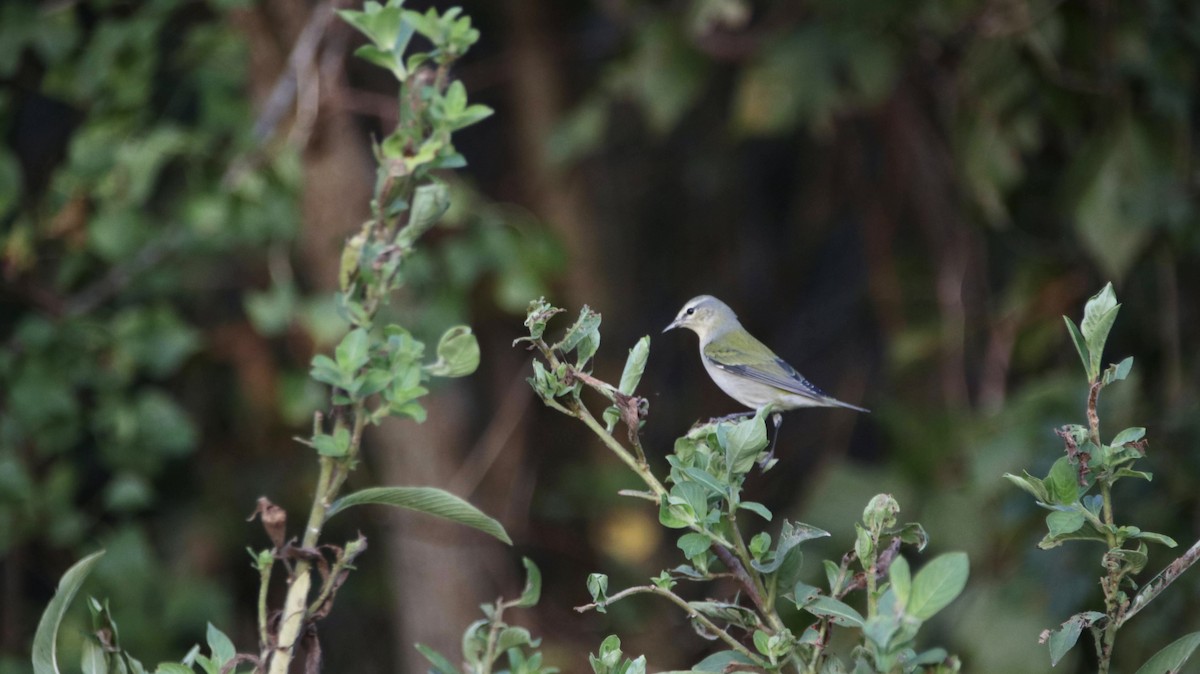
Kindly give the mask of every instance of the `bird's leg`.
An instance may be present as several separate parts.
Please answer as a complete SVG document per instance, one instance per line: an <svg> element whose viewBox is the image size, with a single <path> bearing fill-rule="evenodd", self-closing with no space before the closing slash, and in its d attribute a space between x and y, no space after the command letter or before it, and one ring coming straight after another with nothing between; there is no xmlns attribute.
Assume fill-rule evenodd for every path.
<svg viewBox="0 0 1200 674"><path fill-rule="evenodd" d="M765 471L772 462L780 428L782 421L782 415L778 411L771 414L771 420L774 427L770 448L767 454L759 463L759 467Z"/></svg>

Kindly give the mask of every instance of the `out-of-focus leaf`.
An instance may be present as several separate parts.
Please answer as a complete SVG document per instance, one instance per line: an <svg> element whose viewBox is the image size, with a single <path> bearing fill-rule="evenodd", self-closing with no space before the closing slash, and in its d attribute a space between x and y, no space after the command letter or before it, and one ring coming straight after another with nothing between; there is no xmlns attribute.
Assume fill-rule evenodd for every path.
<svg viewBox="0 0 1200 674"><path fill-rule="evenodd" d="M34 674L61 674L57 664L57 637L60 624L73 598L105 552L99 551L84 558L75 564L62 576L55 594L43 612L34 637L32 648L32 661Z"/></svg>
<svg viewBox="0 0 1200 674"><path fill-rule="evenodd" d="M1200 644L1200 632L1194 632L1178 639L1162 649L1139 668L1135 674L1178 674Z"/></svg>

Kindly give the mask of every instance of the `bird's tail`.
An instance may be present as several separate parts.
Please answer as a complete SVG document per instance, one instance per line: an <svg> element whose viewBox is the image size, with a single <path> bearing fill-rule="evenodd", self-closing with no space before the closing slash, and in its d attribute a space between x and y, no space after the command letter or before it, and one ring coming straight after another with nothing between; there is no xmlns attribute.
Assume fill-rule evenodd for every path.
<svg viewBox="0 0 1200 674"><path fill-rule="evenodd" d="M825 401L829 406L840 407L864 413L870 413L870 410L865 408L846 403L831 397L826 397Z"/></svg>

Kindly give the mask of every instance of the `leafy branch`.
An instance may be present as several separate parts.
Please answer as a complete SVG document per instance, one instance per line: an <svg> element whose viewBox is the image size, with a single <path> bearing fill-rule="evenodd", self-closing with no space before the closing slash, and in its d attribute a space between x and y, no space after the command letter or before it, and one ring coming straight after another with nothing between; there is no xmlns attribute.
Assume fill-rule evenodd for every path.
<svg viewBox="0 0 1200 674"><path fill-rule="evenodd" d="M939 648L918 653L912 648L920 625L961 593L967 578L967 556L956 552L936 557L914 577L899 550L903 543L922 549L927 538L919 524L897 524L899 506L891 496L881 493L865 508L854 550L843 556L841 565L826 561L827 591L801 582L802 543L830 534L814 526L784 520L774 538L764 530L747 539L742 532L744 512L770 523L774 516L763 504L743 498L744 480L766 452L768 443L763 411L737 422L715 420L698 424L677 440L666 460L670 469L664 480L654 474L639 436L648 415L648 402L635 394L649 355L649 337L643 337L630 350L618 386L593 376L590 365L599 348L601 316L586 306L556 342L546 339L547 325L561 310L540 299L530 304L525 323L529 335L515 341L538 353L529 382L545 405L580 421L647 486L647 490L621 493L656 503L662 526L684 531L676 542L687 562L663 572L649 582L608 594L608 576L593 572L586 583L593 602L576 609L605 612L612 603L645 593L664 598L683 610L701 636L720 640L728 648L691 667L694 672L745 670L815 672L845 665L826 649L834 627L858 630L859 646L850 654L856 671L957 671L958 661ZM591 661L596 674L645 672L645 658L625 659L615 636L608 638ZM674 589L681 582L704 582L719 578L732 578L742 591L732 599L689 600ZM779 612L780 602L787 602L816 620L797 635L786 625ZM844 601L850 593L865 593L866 616ZM584 400L585 391L608 404L598 417ZM614 433L619 422L625 426L624 440ZM856 561L862 570L850 571Z"/></svg>
<svg viewBox="0 0 1200 674"><path fill-rule="evenodd" d="M338 11L339 16L364 34L369 41L356 54L391 71L399 81L399 121L394 131L373 146L378 165L370 217L345 244L341 254L337 307L351 328L331 354L313 357L310 376L331 389L329 410L314 414L311 436L297 440L315 450L319 476L300 540L287 536L288 513L264 497L255 509L272 547L250 551L260 584L257 602L258 653L237 654L227 636L210 625L208 657L194 650L179 663L162 663L156 672L189 672L198 664L208 674L230 674L243 662L252 662L255 671L286 674L301 645L312 662L319 660L315 624L329 613L339 589L368 545L362 536L341 546L320 543L327 519L353 505L378 504L411 509L466 524L511 544L504 527L460 498L432 487L373 487L342 496L345 481L358 464L365 429L390 417L405 417L421 422L426 414L420 400L431 377L462 377L476 370L480 348L469 326L452 327L440 337L433 358L426 358L425 345L401 325L381 325L379 312L404 281L402 270L421 236L437 223L449 206L449 188L434 172L466 165L452 143L453 133L492 114L486 106L468 104L465 86L449 77L452 66L480 37L460 9L419 12L403 9L403 0L389 0L386 5L368 1L362 11ZM90 672L145 670L115 643L115 627L98 608L94 612L100 649ZM39 635L35 655L36 674L59 674L53 658L56 618ZM92 556L68 572L68 583L46 613L58 617L96 558ZM274 612L268 604L270 582L280 566L286 570L287 590L281 607ZM419 34L431 44L429 51L408 52L411 38Z"/></svg>
<svg viewBox="0 0 1200 674"><path fill-rule="evenodd" d="M1141 588L1132 579L1148 565L1149 542L1176 548L1176 542L1166 535L1144 531L1134 525L1117 525L1112 488L1122 478L1152 479L1152 473L1134 469L1132 464L1145 457L1148 444L1145 427L1128 428L1116 434L1108 443L1103 443L1098 408L1101 391L1127 377L1133 366L1132 356L1101 370L1103 350L1120 308L1110 283L1086 302L1083 318L1079 325L1064 316L1066 326L1082 362L1088 385L1085 425L1068 425L1056 430L1064 445L1064 454L1053 465L1045 478L1037 478L1025 472L1021 475L1005 474L1006 478L1035 498L1038 505L1050 511L1046 518L1047 533L1038 546L1046 550L1070 541L1096 541L1105 545L1100 583L1104 598L1104 611L1084 611L1073 616L1056 629L1043 631L1040 641L1048 644L1052 664L1057 664L1074 645L1085 627L1093 634L1099 673L1109 672L1118 630L1200 557L1200 541ZM1200 632L1171 644L1148 661L1138 672L1175 671L1200 643Z"/></svg>

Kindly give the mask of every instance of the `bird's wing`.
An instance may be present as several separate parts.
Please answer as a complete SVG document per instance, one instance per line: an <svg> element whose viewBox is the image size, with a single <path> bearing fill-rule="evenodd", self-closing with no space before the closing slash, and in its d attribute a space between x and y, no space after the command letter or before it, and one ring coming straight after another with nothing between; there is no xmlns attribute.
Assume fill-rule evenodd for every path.
<svg viewBox="0 0 1200 674"><path fill-rule="evenodd" d="M707 361L714 366L731 373L772 386L791 393L811 398L815 400L830 401L835 400L810 382L785 361L774 354L766 347L762 346L763 356L750 355L739 349L724 348L716 343L711 343L703 348L703 354Z"/></svg>

